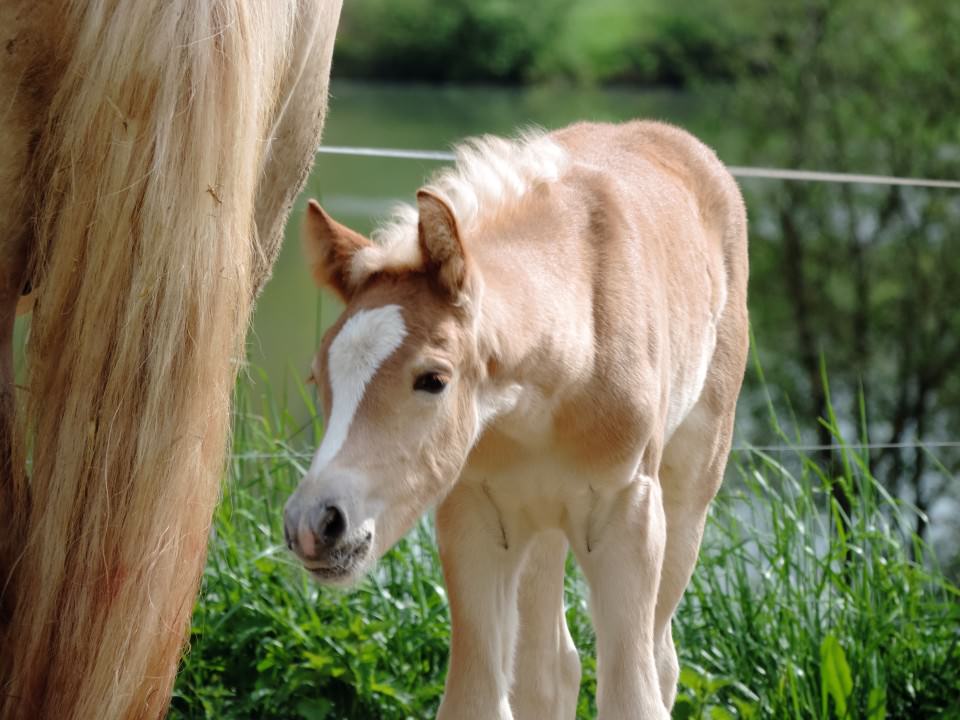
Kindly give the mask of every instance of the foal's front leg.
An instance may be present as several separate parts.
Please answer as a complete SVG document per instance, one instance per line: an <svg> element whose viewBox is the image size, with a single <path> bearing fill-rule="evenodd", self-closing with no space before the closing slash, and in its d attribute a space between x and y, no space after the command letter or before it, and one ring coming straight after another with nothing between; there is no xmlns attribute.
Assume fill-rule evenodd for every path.
<svg viewBox="0 0 960 720"><path fill-rule="evenodd" d="M437 534L452 618L451 651L444 696L438 715L440 720L468 720L473 718L495 720L512 720L509 698L512 675L513 654L517 630L517 590L520 569L530 534L509 525L483 487L460 483L438 508L436 519Z"/></svg>
<svg viewBox="0 0 960 720"><path fill-rule="evenodd" d="M511 706L516 720L571 720L575 717L581 676L581 666L578 654L567 626L564 610L564 587L565 565L568 549L567 539L558 529L540 532L531 539L521 574L518 593L519 627L513 684L511 690Z"/></svg>
<svg viewBox="0 0 960 720"><path fill-rule="evenodd" d="M660 487L656 478L639 475L628 487L607 493L597 491L584 522L570 527L571 542L591 589L591 606L597 642L598 713L600 720L665 720L670 717L661 697L654 651L654 617L665 544L665 524Z"/></svg>

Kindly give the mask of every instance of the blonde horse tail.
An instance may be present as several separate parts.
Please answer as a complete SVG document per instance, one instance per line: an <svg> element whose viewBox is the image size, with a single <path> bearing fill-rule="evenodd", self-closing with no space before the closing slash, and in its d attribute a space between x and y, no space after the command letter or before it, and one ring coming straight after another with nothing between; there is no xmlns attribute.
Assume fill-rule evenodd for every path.
<svg viewBox="0 0 960 720"><path fill-rule="evenodd" d="M158 718L165 714L201 574L228 434L230 401L255 291L267 271L277 238L257 236L263 177L276 177L277 130L299 78L308 73L323 76L319 98L298 101L302 120L298 139L282 149L294 162L268 226L273 234L311 160L325 108L326 73L340 3L303 4L297 0L76 0L66 3L56 31L63 33L50 64L57 72L47 118L34 153L39 188L32 280L38 290L27 351L29 371L25 416L32 460L27 487L8 510L20 518L19 556L0 587L8 617L0 625L0 718Z"/></svg>

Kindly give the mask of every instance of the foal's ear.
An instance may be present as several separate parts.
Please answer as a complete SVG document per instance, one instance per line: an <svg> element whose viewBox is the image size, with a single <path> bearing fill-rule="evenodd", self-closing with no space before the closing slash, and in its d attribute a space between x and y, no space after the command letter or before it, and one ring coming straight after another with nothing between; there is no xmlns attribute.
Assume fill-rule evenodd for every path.
<svg viewBox="0 0 960 720"><path fill-rule="evenodd" d="M426 271L434 276L440 289L455 300L459 298L465 287L467 276L467 261L460 234L458 223L451 209L444 199L426 190L421 190L416 194L419 213L418 237Z"/></svg>
<svg viewBox="0 0 960 720"><path fill-rule="evenodd" d="M354 255L359 251L372 245L367 238L337 222L324 211L316 200L311 199L308 203L304 224L303 239L304 250L314 278L319 286L329 288L336 292L344 301L348 301L359 284L352 272L352 262Z"/></svg>

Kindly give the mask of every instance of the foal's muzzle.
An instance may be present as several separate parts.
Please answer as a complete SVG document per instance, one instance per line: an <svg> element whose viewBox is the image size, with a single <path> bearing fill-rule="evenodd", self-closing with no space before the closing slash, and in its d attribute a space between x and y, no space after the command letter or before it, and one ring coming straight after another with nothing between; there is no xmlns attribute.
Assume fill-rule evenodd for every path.
<svg viewBox="0 0 960 720"><path fill-rule="evenodd" d="M308 561L320 559L338 546L347 533L348 521L344 510L335 502L319 502L304 508L299 503L289 502L285 508L284 517L285 539L289 548L295 552L301 559Z"/></svg>
<svg viewBox="0 0 960 720"><path fill-rule="evenodd" d="M332 581L350 576L362 564L369 552L372 542L372 533L351 523L350 513L345 504L332 500L326 500L302 503L296 493L288 502L284 511L284 532L287 545L298 557L307 569L319 579Z"/></svg>

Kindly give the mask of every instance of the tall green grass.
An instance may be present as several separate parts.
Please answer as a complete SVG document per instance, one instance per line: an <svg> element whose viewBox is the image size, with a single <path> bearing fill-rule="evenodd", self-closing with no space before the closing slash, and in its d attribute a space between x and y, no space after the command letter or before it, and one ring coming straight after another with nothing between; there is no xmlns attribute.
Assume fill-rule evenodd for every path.
<svg viewBox="0 0 960 720"><path fill-rule="evenodd" d="M870 472L868 458L845 447L831 472L800 451L777 455L756 451L734 455L734 471L711 510L700 563L673 626L683 669L674 718L960 718L960 592L933 565L923 545L911 532L912 510L888 495ZM301 572L283 547L280 523L283 502L303 474L308 457L298 450L312 447L322 432L309 394L298 384L272 395L239 394L233 456L215 527L187 654L176 686L172 718L422 718L434 715L443 689L449 631L443 584L429 520L425 520L381 562L376 572L351 593L320 588ZM583 579L572 570L567 586L568 620L584 659L579 718L595 717L595 668L592 634ZM831 489L840 482L853 500L845 517ZM285 408L305 402L312 420L299 425ZM845 441L834 417L826 421L840 445Z"/></svg>

